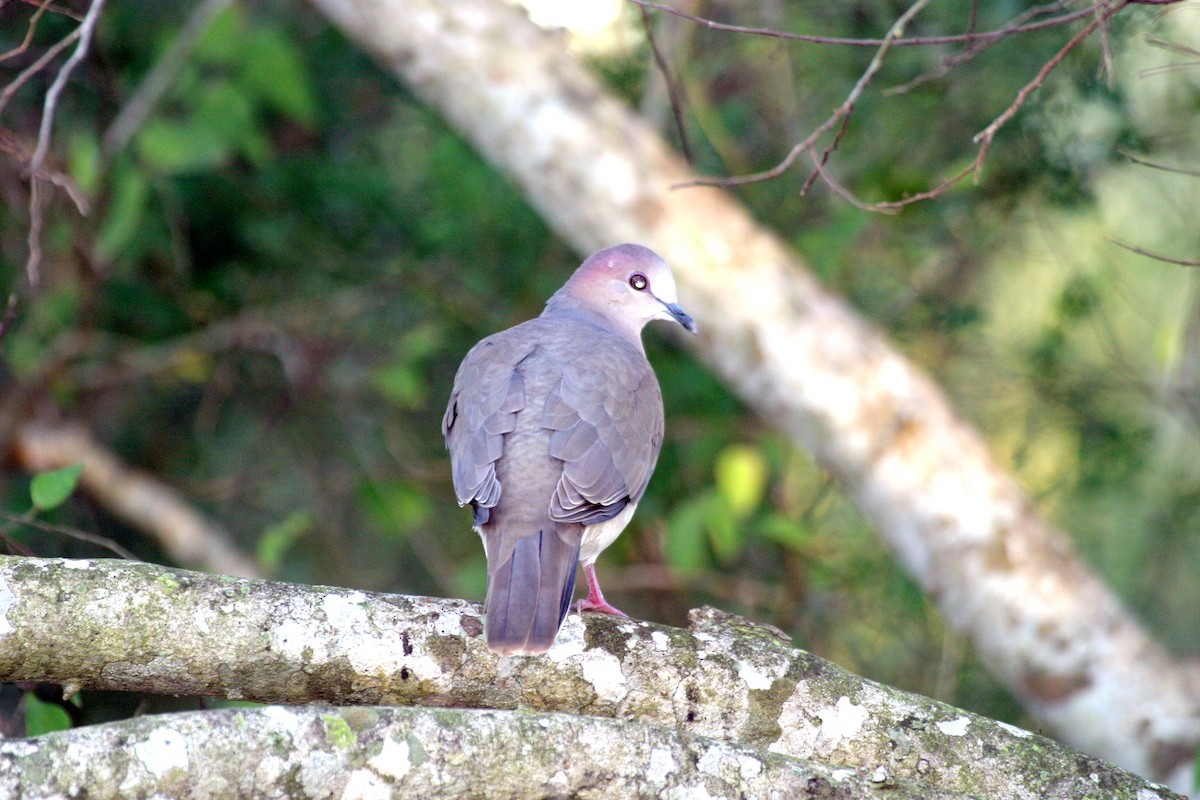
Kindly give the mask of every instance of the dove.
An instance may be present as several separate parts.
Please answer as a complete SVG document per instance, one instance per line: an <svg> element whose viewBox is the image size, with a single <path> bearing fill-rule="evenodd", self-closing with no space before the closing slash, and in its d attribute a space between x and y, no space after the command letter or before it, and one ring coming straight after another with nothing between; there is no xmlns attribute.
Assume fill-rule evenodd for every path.
<svg viewBox="0 0 1200 800"><path fill-rule="evenodd" d="M652 475L664 438L662 393L641 341L641 330L652 320L672 321L693 334L697 324L679 305L672 270L658 254L638 244L621 244L591 254L547 302L541 315L483 339L469 351L458 369L442 424L457 502L472 507L474 528L483 541L488 566L485 624L487 646L496 653L534 655L550 649L571 607L578 566L582 566L589 592L575 609L625 616L605 600L595 573L595 561L629 523Z"/></svg>

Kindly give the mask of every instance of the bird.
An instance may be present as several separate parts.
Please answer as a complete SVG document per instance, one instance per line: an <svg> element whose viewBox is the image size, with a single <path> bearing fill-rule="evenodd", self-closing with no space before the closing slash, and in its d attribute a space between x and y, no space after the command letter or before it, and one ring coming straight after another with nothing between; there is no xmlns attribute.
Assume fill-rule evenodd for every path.
<svg viewBox="0 0 1200 800"><path fill-rule="evenodd" d="M548 300L540 316L486 337L468 351L457 372L442 423L458 505L471 505L474 528L484 543L488 575L484 614L487 648L498 654L535 655L551 648L571 607L578 566L582 566L589 592L575 609L627 616L604 599L595 571L595 561L629 523L652 475L664 438L662 393L641 341L642 328L651 320L667 320L694 334L698 324L679 304L673 273L665 260L647 247L626 242L591 254Z"/></svg>

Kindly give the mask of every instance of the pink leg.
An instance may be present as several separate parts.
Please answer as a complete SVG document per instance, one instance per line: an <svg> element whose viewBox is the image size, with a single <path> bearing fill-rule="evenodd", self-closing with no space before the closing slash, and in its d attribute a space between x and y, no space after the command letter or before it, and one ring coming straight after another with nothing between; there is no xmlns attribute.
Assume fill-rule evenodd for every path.
<svg viewBox="0 0 1200 800"><path fill-rule="evenodd" d="M594 564L585 564L583 568L588 586L588 595L586 599L578 601L575 605L575 610L581 612L590 611L624 617L629 615L608 603L605 599L598 582L595 572Z"/></svg>

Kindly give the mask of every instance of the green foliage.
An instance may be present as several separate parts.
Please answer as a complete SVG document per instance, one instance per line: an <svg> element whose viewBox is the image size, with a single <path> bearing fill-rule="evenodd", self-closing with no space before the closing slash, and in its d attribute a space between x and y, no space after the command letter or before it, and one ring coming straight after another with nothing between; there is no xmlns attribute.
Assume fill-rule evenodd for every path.
<svg viewBox="0 0 1200 800"><path fill-rule="evenodd" d="M67 730L72 727L71 719L65 710L57 705L40 700L33 692L26 692L24 696L25 724L25 736L33 737L57 731Z"/></svg>
<svg viewBox="0 0 1200 800"><path fill-rule="evenodd" d="M409 481L387 481L365 482L359 486L359 493L364 509L381 529L396 534L402 534L406 531L426 525L432 516L432 508L428 495L418 486Z"/></svg>
<svg viewBox="0 0 1200 800"><path fill-rule="evenodd" d="M146 213L146 204L151 191L147 177L130 163L123 161L114 171L111 181L112 191L111 200L99 229L95 249L96 256L106 261L111 261L122 255L127 259L134 260L143 254L136 241ZM80 166L80 172L85 175L90 166Z"/></svg>
<svg viewBox="0 0 1200 800"><path fill-rule="evenodd" d="M256 550L256 560L265 574L272 575L277 572L284 558L298 541L311 533L315 525L315 519L308 511L296 511L281 521L264 529L258 540Z"/></svg>
<svg viewBox="0 0 1200 800"><path fill-rule="evenodd" d="M81 462L64 467L40 473L33 477L30 487L30 495L34 509L41 511L53 510L66 501L76 488L83 469Z"/></svg>
<svg viewBox="0 0 1200 800"><path fill-rule="evenodd" d="M435 324L424 324L404 333L398 341L393 361L376 367L372 375L372 384L382 395L402 409L415 410L428 405L430 401L427 376L428 371L427 360L441 348L443 336Z"/></svg>

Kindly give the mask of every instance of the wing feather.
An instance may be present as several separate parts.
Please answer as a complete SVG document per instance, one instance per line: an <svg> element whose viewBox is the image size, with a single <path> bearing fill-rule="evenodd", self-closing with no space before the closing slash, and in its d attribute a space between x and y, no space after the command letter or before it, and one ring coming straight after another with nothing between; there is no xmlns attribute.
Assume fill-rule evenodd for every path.
<svg viewBox="0 0 1200 800"><path fill-rule="evenodd" d="M596 379L581 379L568 369L546 400L543 425L551 431L550 456L563 462L563 470L549 511L553 520L595 524L617 516L630 502L637 503L644 492L661 448L663 424L661 393L650 366L638 350L617 351L616 369L598 369L591 364L585 376Z"/></svg>
<svg viewBox="0 0 1200 800"><path fill-rule="evenodd" d="M496 463L504 453L504 436L515 429L518 413L527 405L524 379L517 367L535 345L523 348L511 346L512 337L503 338L494 336L482 341L469 352L459 368L441 428L451 457L453 485L460 506L470 503L476 507L476 523L487 522L486 509L494 508L499 501L502 488L496 476Z"/></svg>

